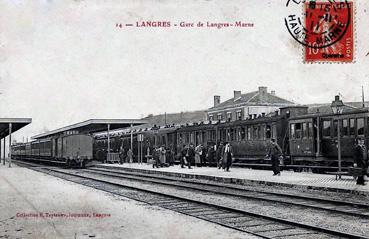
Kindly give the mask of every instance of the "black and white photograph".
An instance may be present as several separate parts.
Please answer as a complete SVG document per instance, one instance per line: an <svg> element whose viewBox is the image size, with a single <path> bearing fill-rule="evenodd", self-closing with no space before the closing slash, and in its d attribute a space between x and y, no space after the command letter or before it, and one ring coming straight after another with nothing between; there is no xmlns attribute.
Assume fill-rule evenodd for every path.
<svg viewBox="0 0 369 239"><path fill-rule="evenodd" d="M0 0L0 239L247 239L296 239L369 238L369 30L369 1L362 0L41 0Z"/></svg>

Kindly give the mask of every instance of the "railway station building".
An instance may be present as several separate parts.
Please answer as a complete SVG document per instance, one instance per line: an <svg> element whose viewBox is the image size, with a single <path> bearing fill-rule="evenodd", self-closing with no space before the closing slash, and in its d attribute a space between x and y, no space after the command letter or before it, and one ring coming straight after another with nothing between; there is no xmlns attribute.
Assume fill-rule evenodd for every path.
<svg viewBox="0 0 369 239"><path fill-rule="evenodd" d="M298 105L297 104L277 96L274 90L268 92L268 87L260 86L257 91L242 94L241 91L234 91L234 97L223 102L222 103L219 95L214 95L214 103L213 107L209 108L207 112L207 116L209 121L233 121L240 120L251 119L264 116L279 110L279 108Z"/></svg>
<svg viewBox="0 0 369 239"><path fill-rule="evenodd" d="M24 127L28 125L32 122L32 118L0 118L0 160L3 160L3 164L5 165L6 157L6 138L8 138L9 146L9 155L8 157L9 167L11 167L11 161L12 157L11 153L12 153L11 149L12 139L12 134ZM1 143L3 143L3 147L1 147Z"/></svg>

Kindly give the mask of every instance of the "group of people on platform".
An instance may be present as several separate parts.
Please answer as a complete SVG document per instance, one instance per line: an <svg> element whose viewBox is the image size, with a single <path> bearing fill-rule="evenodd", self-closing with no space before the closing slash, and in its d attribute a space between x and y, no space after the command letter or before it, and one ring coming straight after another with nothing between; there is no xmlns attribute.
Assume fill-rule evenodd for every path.
<svg viewBox="0 0 369 239"><path fill-rule="evenodd" d="M233 149L232 145L228 142L220 142L217 144L212 144L207 148L200 144L195 147L193 143L187 145L183 145L182 149L175 151L173 147L165 147L165 145L152 148L148 147L146 153L147 162L151 162L154 168L173 166L176 159L179 160L182 168L188 165L188 168L192 168L192 166L202 167L203 166L215 166L219 169L223 169L224 171L229 172L234 160ZM267 155L271 158L274 175L280 175L279 162L279 158L282 153L281 149L274 139L272 139L270 148ZM132 163L134 155L131 149L125 150L122 145L119 152L120 164L127 163Z"/></svg>
<svg viewBox="0 0 369 239"><path fill-rule="evenodd" d="M181 168L196 166L200 167L205 166L217 166L218 169L222 169L227 172L229 172L234 160L234 157L232 145L228 142L220 142L216 144L209 145L207 148L200 144L195 147L193 143L184 146L179 150L175 150L174 147L165 147L165 145L159 146L161 147L147 148L146 154L147 162L151 161L154 168L173 166L176 160L179 160ZM355 139L354 154L354 169L356 169L357 183L359 185L365 185L364 177L368 172L368 168L369 164L368 159L368 152L365 146L364 139ZM280 175L280 164L283 159L283 152L281 148L278 144L275 139L271 139L266 157L270 158L273 172L273 176ZM131 149L125 151L122 145L120 149L120 163L128 162L133 163L133 153Z"/></svg>
<svg viewBox="0 0 369 239"><path fill-rule="evenodd" d="M119 162L120 164L127 163L133 163L133 157L134 157L133 153L131 149L129 149L126 151L123 146L120 147L119 156Z"/></svg>
<svg viewBox="0 0 369 239"><path fill-rule="evenodd" d="M195 147L191 142L189 145L183 145L182 151L178 152L178 156L180 160L181 167L184 168L186 164L190 169L194 165L201 167L206 166L216 165L220 169L224 169L224 171L229 171L233 161L233 150L231 144L226 142L216 145L212 145L207 149L201 144Z"/></svg>

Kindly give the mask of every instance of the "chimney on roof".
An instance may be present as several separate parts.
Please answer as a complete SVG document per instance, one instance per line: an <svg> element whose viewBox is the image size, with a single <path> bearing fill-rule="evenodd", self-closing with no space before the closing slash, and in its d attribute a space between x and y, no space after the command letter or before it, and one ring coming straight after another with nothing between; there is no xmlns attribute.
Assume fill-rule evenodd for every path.
<svg viewBox="0 0 369 239"><path fill-rule="evenodd" d="M234 90L234 101L240 98L241 96L241 91L238 91Z"/></svg>
<svg viewBox="0 0 369 239"><path fill-rule="evenodd" d="M261 102L265 102L266 101L267 87L261 86L259 88L259 98Z"/></svg>
<svg viewBox="0 0 369 239"><path fill-rule="evenodd" d="M267 87L261 86L259 88L259 93L262 94L266 94L267 92Z"/></svg>
<svg viewBox="0 0 369 239"><path fill-rule="evenodd" d="M271 92L271 95L275 96L275 91L273 89Z"/></svg>
<svg viewBox="0 0 369 239"><path fill-rule="evenodd" d="M214 107L218 106L220 103L220 96L216 95L214 97Z"/></svg>

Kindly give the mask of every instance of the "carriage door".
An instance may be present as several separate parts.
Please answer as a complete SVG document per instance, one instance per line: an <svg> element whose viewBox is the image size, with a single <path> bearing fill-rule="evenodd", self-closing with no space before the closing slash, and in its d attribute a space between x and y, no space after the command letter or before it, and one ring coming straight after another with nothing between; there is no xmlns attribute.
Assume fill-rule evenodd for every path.
<svg viewBox="0 0 369 239"><path fill-rule="evenodd" d="M57 158L62 158L62 144L63 138L61 137L57 139Z"/></svg>
<svg viewBox="0 0 369 239"><path fill-rule="evenodd" d="M58 141L56 137L55 139L53 139L52 151L52 155L53 157L57 157L57 141Z"/></svg>

